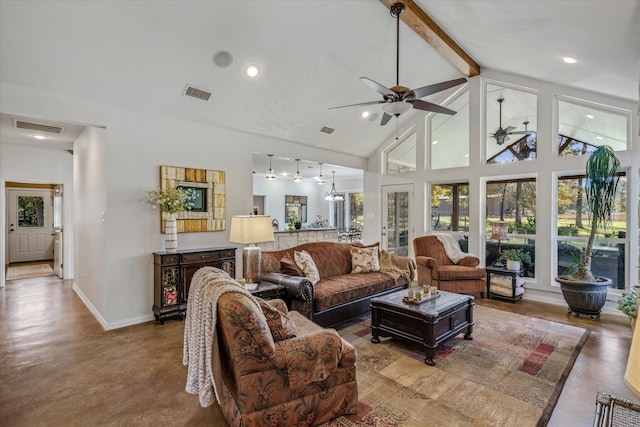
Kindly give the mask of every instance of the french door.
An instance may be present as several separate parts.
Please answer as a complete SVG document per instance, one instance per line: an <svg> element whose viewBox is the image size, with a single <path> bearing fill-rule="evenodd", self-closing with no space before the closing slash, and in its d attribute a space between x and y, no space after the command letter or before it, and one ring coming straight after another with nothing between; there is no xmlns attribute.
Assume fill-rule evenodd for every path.
<svg viewBox="0 0 640 427"><path fill-rule="evenodd" d="M382 223L382 248L398 256L409 256L409 243L413 239L411 215L411 208L413 204L413 184L406 184L404 185L393 185L383 186L383 205L382 210L383 214Z"/></svg>

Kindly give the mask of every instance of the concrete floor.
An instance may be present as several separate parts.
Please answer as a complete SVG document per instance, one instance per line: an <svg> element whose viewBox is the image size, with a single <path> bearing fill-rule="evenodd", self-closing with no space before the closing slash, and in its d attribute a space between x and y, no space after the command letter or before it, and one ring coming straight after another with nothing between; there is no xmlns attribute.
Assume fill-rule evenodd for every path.
<svg viewBox="0 0 640 427"><path fill-rule="evenodd" d="M72 282L51 277L10 281L0 292L0 421L3 426L87 426L103 425L124 426L162 425L227 426L218 407L200 408L197 397L184 392L186 369L182 364L183 322L170 320L161 325L151 322L108 332L103 330L72 289ZM638 398L625 385L623 379L631 338L629 323L625 317L606 315L595 321L585 318L567 317L565 307L523 300L516 304L495 300L476 300L477 304L588 328L592 331L568 379L548 426L592 426L597 391L604 391L638 402Z"/></svg>

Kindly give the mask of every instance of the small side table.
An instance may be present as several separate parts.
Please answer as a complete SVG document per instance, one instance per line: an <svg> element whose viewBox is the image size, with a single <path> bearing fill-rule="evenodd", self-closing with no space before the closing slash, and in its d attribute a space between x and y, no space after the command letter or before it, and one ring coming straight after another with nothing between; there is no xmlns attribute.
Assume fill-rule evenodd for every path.
<svg viewBox="0 0 640 427"><path fill-rule="evenodd" d="M278 299L283 299L287 304L288 307L290 304L287 298L286 288L282 285L277 284L269 282L262 281L255 290L248 291L254 296L261 298L265 300Z"/></svg>
<svg viewBox="0 0 640 427"><path fill-rule="evenodd" d="M517 278L523 276L525 270L523 267L519 270L507 270L506 267L501 267L487 266L485 268L487 275L486 274L487 297L489 298L493 297L508 300L514 303L518 300L522 299L522 292L520 295L516 295L517 282ZM507 296L491 292L491 274L511 277L511 281L512 291L510 296Z"/></svg>

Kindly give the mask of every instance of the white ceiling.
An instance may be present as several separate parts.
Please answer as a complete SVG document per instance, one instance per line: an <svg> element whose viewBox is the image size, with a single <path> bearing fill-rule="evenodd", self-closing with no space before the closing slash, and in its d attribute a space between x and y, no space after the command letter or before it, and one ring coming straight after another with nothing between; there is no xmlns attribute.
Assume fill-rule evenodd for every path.
<svg viewBox="0 0 640 427"><path fill-rule="evenodd" d="M378 122L360 118L361 108L329 109L330 107L380 99L379 95L357 79L364 75L388 87L395 84L395 21L381 3L373 0L353 1L102 1L78 2L49 0L24 2L0 1L0 78L4 81L77 96L99 102L164 114L278 138L332 150L367 156L396 132L393 120L383 128ZM599 1L549 0L491 1L477 0L431 1L416 1L480 66L637 101L640 59L640 0ZM461 73L403 23L400 36L400 84L413 88L461 77ZM188 84L213 93L208 102L185 97L183 92ZM212 55L219 50L228 50L235 59L229 67L221 68L212 63ZM243 75L243 67L252 62L263 72L254 80ZM579 62L570 66L561 61L562 55L573 55ZM415 110L400 117L400 126L419 113ZM447 93L426 97L427 101L440 102ZM324 125L336 129L330 136L319 131ZM381 114L379 105L371 112ZM0 129L5 140L7 130Z"/></svg>

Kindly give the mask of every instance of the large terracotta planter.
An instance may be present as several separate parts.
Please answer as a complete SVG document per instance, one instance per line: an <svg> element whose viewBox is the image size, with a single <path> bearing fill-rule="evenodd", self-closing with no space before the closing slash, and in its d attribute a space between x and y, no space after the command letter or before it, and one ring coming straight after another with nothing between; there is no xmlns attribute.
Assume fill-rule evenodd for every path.
<svg viewBox="0 0 640 427"><path fill-rule="evenodd" d="M568 315L574 313L577 315L583 314L590 315L592 319L596 319L600 316L602 307L605 305L608 288L612 283L612 279L601 277L596 277L597 282L586 282L582 281L568 280L568 276L558 276L554 279L560 284L563 296L568 305Z"/></svg>

